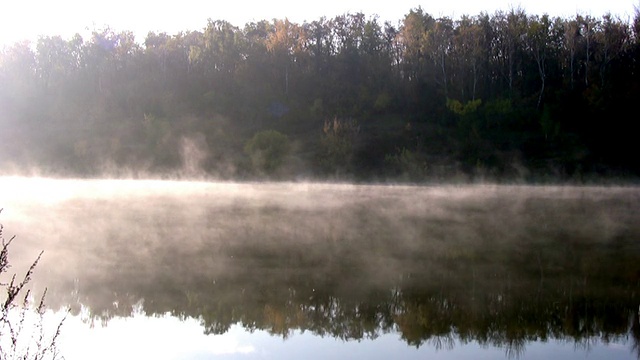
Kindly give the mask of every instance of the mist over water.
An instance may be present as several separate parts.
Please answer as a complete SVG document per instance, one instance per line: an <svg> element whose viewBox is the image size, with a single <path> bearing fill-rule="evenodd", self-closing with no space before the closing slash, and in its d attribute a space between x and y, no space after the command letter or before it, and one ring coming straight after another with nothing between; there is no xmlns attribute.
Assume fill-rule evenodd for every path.
<svg viewBox="0 0 640 360"><path fill-rule="evenodd" d="M41 250L45 251L32 283L36 292L48 287L47 303L53 308L71 307L72 313L99 324L137 318L170 316L199 324L202 334L225 334L243 329L286 339L283 346L312 335L349 341L369 339L380 345L392 334L407 348L458 351L471 342L510 356L527 356L529 349L552 348L556 342L572 347L578 357L589 353L589 345L614 357L638 357L640 286L640 190L634 187L470 186L392 186L304 183L225 183L145 180L57 180L41 178L0 177L0 204L6 235L18 235L11 252L18 272L30 263Z"/></svg>

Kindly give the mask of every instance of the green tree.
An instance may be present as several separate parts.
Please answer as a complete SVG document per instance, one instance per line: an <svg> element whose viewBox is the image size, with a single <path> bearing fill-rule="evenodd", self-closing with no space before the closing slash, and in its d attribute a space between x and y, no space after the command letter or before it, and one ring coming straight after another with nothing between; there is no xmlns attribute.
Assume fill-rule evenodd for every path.
<svg viewBox="0 0 640 360"><path fill-rule="evenodd" d="M262 174L271 175L275 175L284 163L291 150L290 142L287 136L275 130L265 130L257 133L245 144L244 151L250 158L253 169Z"/></svg>

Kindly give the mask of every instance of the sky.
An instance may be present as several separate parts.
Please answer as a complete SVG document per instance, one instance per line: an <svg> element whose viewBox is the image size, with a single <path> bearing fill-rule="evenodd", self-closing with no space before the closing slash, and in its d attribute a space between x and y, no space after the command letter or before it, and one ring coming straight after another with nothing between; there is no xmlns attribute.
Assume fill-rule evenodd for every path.
<svg viewBox="0 0 640 360"><path fill-rule="evenodd" d="M382 334L376 339L364 339L360 341L345 341L328 336L320 337L309 332L294 331L286 341L263 330L247 331L240 325L232 325L228 331L219 335L205 335L200 320L189 318L181 320L170 315L147 317L139 312L127 318L115 317L105 326L98 324L91 326L77 316L68 316L64 323L59 346L65 359L95 359L142 358L167 359L240 359L244 360L261 359L341 359L345 358L380 359L398 358L407 359L430 359L434 358L446 360L475 359L506 359L504 347L483 346L474 341L454 341L454 347L441 349L428 342L420 347L409 346L397 333ZM583 349L570 341L552 339L545 341L528 341L519 359L588 359L592 360L623 359L634 359L634 352L629 350L632 346L615 339L607 343L594 340L589 349Z"/></svg>
<svg viewBox="0 0 640 360"><path fill-rule="evenodd" d="M239 27L249 22L285 18L298 23L316 20L323 16L330 18L347 13L363 12L367 16L378 15L381 22L390 21L395 25L409 10L420 6L426 12L436 17L445 16L456 18L462 15L476 15L482 12L493 13L498 10L507 10L517 7L523 8L528 14L548 14L554 16L569 17L577 13L599 17L609 12L624 19L634 18L634 6L640 6L640 0L515 0L332 0L310 1L276 0L230 0L226 1L196 0L167 1L163 0L114 0L106 1L72 0L7 0L0 2L0 48L24 40L35 42L39 36L50 36L59 35L68 40L77 32L86 37L93 30L99 30L108 27L116 31L133 31L138 42L143 42L148 31L165 32L172 35L182 31L204 29L208 18L226 20Z"/></svg>

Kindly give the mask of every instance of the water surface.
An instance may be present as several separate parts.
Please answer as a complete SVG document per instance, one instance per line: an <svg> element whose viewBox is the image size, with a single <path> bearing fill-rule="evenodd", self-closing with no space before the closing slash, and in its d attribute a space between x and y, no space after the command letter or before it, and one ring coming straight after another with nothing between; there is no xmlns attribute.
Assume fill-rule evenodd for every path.
<svg viewBox="0 0 640 360"><path fill-rule="evenodd" d="M1 178L0 191L1 222L5 225L5 235L18 234L11 253L19 271L42 250L46 251L32 283L36 291L48 287L47 302L52 309L72 308L60 341L67 359L92 357L223 358L391 358L617 358L638 358L640 287L640 190L633 187L470 186L373 186L337 184L252 184L135 180L57 180L37 178Z"/></svg>

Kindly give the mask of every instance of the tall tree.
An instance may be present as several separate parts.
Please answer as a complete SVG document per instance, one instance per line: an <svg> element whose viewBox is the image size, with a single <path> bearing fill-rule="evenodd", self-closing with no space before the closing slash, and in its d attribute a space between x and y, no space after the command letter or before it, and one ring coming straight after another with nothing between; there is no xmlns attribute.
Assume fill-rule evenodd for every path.
<svg viewBox="0 0 640 360"><path fill-rule="evenodd" d="M577 20L579 27L580 33L583 40L584 46L584 57L583 61L584 67L584 79L585 87L589 86L590 71L590 67L594 50L593 46L595 33L598 26L598 21L594 18L588 15L584 16L578 15Z"/></svg>
<svg viewBox="0 0 640 360"><path fill-rule="evenodd" d="M514 92L516 79L518 76L522 60L522 52L524 48L522 41L527 27L527 17L522 8L512 9L507 13L499 12L494 15L493 20L493 25L496 32L495 41L495 45L492 50L492 55L495 66L498 68L498 72L506 82L507 87L510 97Z"/></svg>
<svg viewBox="0 0 640 360"><path fill-rule="evenodd" d="M426 32L426 40L424 44L426 52L427 52L435 65L437 66L441 76L439 81L437 81L442 87L445 98L448 97L448 85L449 81L447 67L448 69L448 60L452 47L454 25L452 20L447 17L443 17L436 20L434 27Z"/></svg>
<svg viewBox="0 0 640 360"><path fill-rule="evenodd" d="M611 66L611 63L624 53L629 45L631 37L629 28L627 23L615 18L610 14L605 14L602 18L599 31L596 34L596 41L599 45L595 56L599 64L600 84L601 88L605 87L607 74Z"/></svg>
<svg viewBox="0 0 640 360"><path fill-rule="evenodd" d="M537 66L538 72L540 79L540 89L537 103L537 107L539 108L544 94L547 76L547 58L551 51L551 47L555 44L551 37L553 35L551 27L552 25L551 21L548 15L544 15L541 17L533 16L529 18L528 29L526 36L527 44L527 48L533 57Z"/></svg>
<svg viewBox="0 0 640 360"><path fill-rule="evenodd" d="M425 77L426 57L424 43L428 31L432 30L435 25L435 19L428 14L424 13L421 8L413 9L405 16L400 31L401 43L404 51L402 55L403 73L404 77L409 81L416 81Z"/></svg>
<svg viewBox="0 0 640 360"><path fill-rule="evenodd" d="M456 20L453 42L454 59L456 60L457 64L459 91L461 99L466 100L467 96L475 101L480 75L480 68L483 61L482 58L486 56L487 43L484 36L482 26L477 18L472 18L468 16L462 16L457 22ZM467 77L472 78L467 81Z"/></svg>

